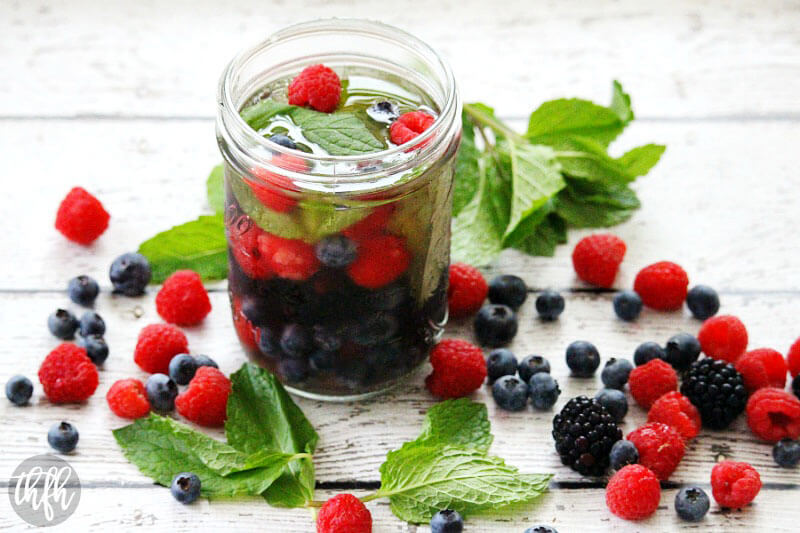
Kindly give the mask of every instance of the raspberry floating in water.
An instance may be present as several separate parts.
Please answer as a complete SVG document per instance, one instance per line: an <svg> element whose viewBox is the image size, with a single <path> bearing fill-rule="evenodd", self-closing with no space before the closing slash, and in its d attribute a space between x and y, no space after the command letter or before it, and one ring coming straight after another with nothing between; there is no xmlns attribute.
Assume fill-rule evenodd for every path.
<svg viewBox="0 0 800 533"><path fill-rule="evenodd" d="M328 67L320 64L307 67L291 81L288 87L288 104L302 106L308 106L318 111L328 113L334 111L338 105L342 91L341 82L335 71Z"/></svg>

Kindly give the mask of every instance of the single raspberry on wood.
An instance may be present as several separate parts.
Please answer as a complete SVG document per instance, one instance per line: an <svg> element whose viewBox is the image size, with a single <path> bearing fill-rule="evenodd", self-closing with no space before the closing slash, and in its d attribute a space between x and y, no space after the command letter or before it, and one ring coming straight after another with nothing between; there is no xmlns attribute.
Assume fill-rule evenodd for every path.
<svg viewBox="0 0 800 533"><path fill-rule="evenodd" d="M784 438L797 439L800 435L800 399L781 389L767 387L760 389L751 396L747 404L746 411L748 425L753 433L758 437L768 442L776 442Z"/></svg>
<svg viewBox="0 0 800 533"><path fill-rule="evenodd" d="M647 468L638 464L626 465L609 480L606 490L606 502L609 509L612 513L626 520L641 520L650 516L656 511L660 502L661 490L659 481L655 474Z"/></svg>
<svg viewBox="0 0 800 533"><path fill-rule="evenodd" d="M38 378L49 401L53 403L79 403L88 399L95 391L99 382L98 373L96 367L89 358L85 349L71 343L62 343L50 352L45 358L38 371Z"/></svg>
<svg viewBox="0 0 800 533"><path fill-rule="evenodd" d="M390 127L390 138L392 142L397 145L405 144L418 136L430 127L435 121L434 117L422 111L411 111L403 114L394 121Z"/></svg>
<svg viewBox="0 0 800 533"><path fill-rule="evenodd" d="M630 374L628 383L632 395L639 405L646 409L650 409L654 402L663 395L669 392L677 390L678 386L678 375L672 366L660 359L654 359L633 369Z"/></svg>
<svg viewBox="0 0 800 533"><path fill-rule="evenodd" d="M800 374L800 338L798 338L792 345L789 350L787 356L787 362L788 368L790 373L793 378Z"/></svg>
<svg viewBox="0 0 800 533"><path fill-rule="evenodd" d="M748 342L748 333L745 326L738 317L730 315L718 315L707 320L702 324L697 337L704 353L710 357L727 361L733 363L745 352Z"/></svg>
<svg viewBox="0 0 800 533"><path fill-rule="evenodd" d="M438 343L431 352L430 361L434 371L426 379L426 385L430 392L436 396L443 398L456 398L465 396L480 388L487 376L486 363L481 349L465 340L457 339L445 339Z"/></svg>
<svg viewBox="0 0 800 533"><path fill-rule="evenodd" d="M394 281L406 272L411 261L411 254L406 248L404 239L391 235L382 235L359 243L359 257L347 267L347 272L352 281L358 285L370 289L376 289L384 286Z"/></svg>
<svg viewBox="0 0 800 533"><path fill-rule="evenodd" d="M206 290L199 275L191 270L178 270L168 277L164 282L155 299L157 312L165 321L182 326L192 326L200 323L211 310L211 304Z"/></svg>
<svg viewBox="0 0 800 533"><path fill-rule="evenodd" d="M640 456L639 463L648 468L662 481L667 480L678 466L685 453L685 444L681 435L675 428L659 422L649 422L630 433L626 438L636 446Z"/></svg>
<svg viewBox="0 0 800 533"><path fill-rule="evenodd" d="M626 243L618 237L611 234L596 234L585 237L578 242L572 253L572 261L575 272L580 279L590 284L609 289L613 284L626 251Z"/></svg>
<svg viewBox="0 0 800 533"><path fill-rule="evenodd" d="M137 379L130 378L116 381L110 388L106 395L107 402L112 412L118 416L123 418L134 419L140 418L148 414L150 410L150 406L143 383Z"/></svg>
<svg viewBox="0 0 800 533"><path fill-rule="evenodd" d="M742 374L746 387L752 392L761 388L768 387L784 388L786 383L787 367L786 361L780 352L767 348L762 348L747 352L738 358L735 364L735 369Z"/></svg>
<svg viewBox="0 0 800 533"><path fill-rule="evenodd" d="M452 263L449 268L448 305L450 317L458 318L472 315L479 310L488 294L488 284L480 271L473 266L463 263Z"/></svg>
<svg viewBox="0 0 800 533"><path fill-rule="evenodd" d="M661 261L643 268L637 275L634 282L634 289L639 295L645 305L657 310L668 311L680 309L687 296L689 280L687 275L683 268L673 262Z"/></svg>
<svg viewBox="0 0 800 533"><path fill-rule="evenodd" d="M677 391L673 391L665 394L656 400L653 404L648 414L648 422L658 422L672 427L678 431L684 439L691 439L697 436L702 426L702 422L700 412L691 402L688 398Z"/></svg>
<svg viewBox="0 0 800 533"><path fill-rule="evenodd" d="M335 71L328 67L320 64L307 67L290 82L288 89L288 103L292 105L304 106L306 105L318 111L328 113L334 111L338 105L342 91L341 82Z"/></svg>
<svg viewBox="0 0 800 533"><path fill-rule="evenodd" d="M219 369L209 366L200 366L185 391L177 396L175 400L175 405L179 413L189 420L203 426L212 427L222 426L226 418L226 412L227 400L231 390L231 382Z"/></svg>
<svg viewBox="0 0 800 533"><path fill-rule="evenodd" d="M321 508L317 520L317 533L372 533L372 518L370 512L360 500L351 494L340 494L329 499Z"/></svg>
<svg viewBox="0 0 800 533"><path fill-rule="evenodd" d="M167 324L153 324L145 327L140 332L134 352L134 360L140 368L146 372L168 374L169 363L174 356L181 353L188 353L188 341L184 333L174 326Z"/></svg>
<svg viewBox="0 0 800 533"><path fill-rule="evenodd" d="M714 498L721 507L732 508L741 508L752 502L760 491L762 485L759 473L750 465L742 462L723 461L716 464L712 469L711 478L712 494Z"/></svg>
<svg viewBox="0 0 800 533"><path fill-rule="evenodd" d="M83 188L77 187L71 189L59 206L56 216L55 228L70 240L87 246L100 236L107 229L110 216L100 201Z"/></svg>

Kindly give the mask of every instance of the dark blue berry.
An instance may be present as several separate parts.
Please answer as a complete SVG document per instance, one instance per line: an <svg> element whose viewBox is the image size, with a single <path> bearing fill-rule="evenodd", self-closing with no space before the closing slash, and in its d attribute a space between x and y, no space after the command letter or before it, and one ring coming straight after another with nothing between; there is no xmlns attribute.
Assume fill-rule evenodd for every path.
<svg viewBox="0 0 800 533"><path fill-rule="evenodd" d="M371 346L383 343L389 340L395 336L399 329L399 322L393 314L380 312L368 317L356 328L353 339L357 343L366 346Z"/></svg>
<svg viewBox="0 0 800 533"><path fill-rule="evenodd" d="M74 303L87 307L93 304L99 292L99 284L93 279L85 275L81 275L69 280L67 289L69 297Z"/></svg>
<svg viewBox="0 0 800 533"><path fill-rule="evenodd" d="M366 113L371 119L379 123L390 124L400 116L399 107L394 103L387 101L380 101L373 104L367 108Z"/></svg>
<svg viewBox="0 0 800 533"><path fill-rule="evenodd" d="M374 291L370 291L365 295L364 300L370 308L380 311L390 311L399 307L407 301L409 297L408 288L402 285L391 285Z"/></svg>
<svg viewBox="0 0 800 533"><path fill-rule="evenodd" d="M637 319L643 308L643 303L639 295L635 292L631 290L623 290L615 295L613 299L613 305L616 315L621 319L627 321L633 321Z"/></svg>
<svg viewBox="0 0 800 533"><path fill-rule="evenodd" d="M259 326L266 324L272 314L272 310L267 299L248 295L242 298L241 309L242 314L254 325Z"/></svg>
<svg viewBox="0 0 800 533"><path fill-rule="evenodd" d="M477 314L474 323L474 331L479 344L486 346L495 347L506 345L513 339L517 332L518 328L518 322L515 312L509 307L505 305L489 304L482 307Z"/></svg>
<svg viewBox="0 0 800 533"><path fill-rule="evenodd" d="M341 348L342 340L335 328L327 325L318 324L313 326L312 331L312 337L315 345L319 348L325 351L334 352Z"/></svg>
<svg viewBox="0 0 800 533"><path fill-rule="evenodd" d="M193 356L198 368L203 366L207 366L215 368L219 368L218 364L211 358L206 355L201 354Z"/></svg>
<svg viewBox="0 0 800 533"><path fill-rule="evenodd" d="M666 361L677 370L686 370L693 362L697 360L701 351L701 346L697 338L688 333L679 333L670 338L667 342L665 347Z"/></svg>
<svg viewBox="0 0 800 533"><path fill-rule="evenodd" d="M173 478L170 489L172 496L179 502L185 504L189 504L193 502L199 497L201 489L201 482L196 474L184 472L178 474Z"/></svg>
<svg viewBox="0 0 800 533"><path fill-rule="evenodd" d="M601 373L601 380L606 387L614 389L622 389L628 381L630 373L633 369L633 365L627 359L621 359L611 358L606 363Z"/></svg>
<svg viewBox="0 0 800 533"><path fill-rule="evenodd" d="M145 292L145 288L150 281L152 276L151 268L147 258L138 253L125 253L115 259L110 268L109 274L110 280L114 288L114 292L128 296L139 296Z"/></svg>
<svg viewBox="0 0 800 533"><path fill-rule="evenodd" d="M104 338L100 335L89 335L87 336L83 336L78 339L77 344L85 349L89 358L90 358L95 365L103 365L109 354L109 348Z"/></svg>
<svg viewBox="0 0 800 533"><path fill-rule="evenodd" d="M534 408L542 410L551 408L556 402L561 392L557 382L549 373L540 372L531 376L529 383L529 393Z"/></svg>
<svg viewBox="0 0 800 533"><path fill-rule="evenodd" d="M773 458L778 465L785 468L793 468L800 463L800 442L791 440L787 438L788 439L783 439L776 443L773 448Z"/></svg>
<svg viewBox="0 0 800 533"><path fill-rule="evenodd" d="M53 425L49 430L47 436L48 442L52 448L62 453L68 453L72 451L76 448L78 442L79 436L77 429L71 424L65 421Z"/></svg>
<svg viewBox="0 0 800 533"><path fill-rule="evenodd" d="M63 340L70 340L74 338L75 333L79 326L79 320L70 311L63 309L57 309L54 313L49 316L47 322L49 331L56 337Z"/></svg>
<svg viewBox="0 0 800 533"><path fill-rule="evenodd" d="M596 347L591 343L584 341L575 341L569 345L566 351L566 362L575 377L589 377L593 376L600 364L600 356Z"/></svg>
<svg viewBox="0 0 800 533"><path fill-rule="evenodd" d="M160 373L150 375L145 384L145 388L148 400L152 408L157 412L166 413L172 411L174 408L175 399L178 394L178 390L176 382L168 376Z"/></svg>
<svg viewBox="0 0 800 533"><path fill-rule="evenodd" d="M169 376L177 385L187 385L194 376L198 367L196 360L190 354L178 354L173 357L169 364Z"/></svg>
<svg viewBox="0 0 800 533"><path fill-rule="evenodd" d="M32 382L26 377L21 375L15 375L8 380L5 387L6 395L9 401L18 406L26 405L32 396L33 388Z"/></svg>
<svg viewBox="0 0 800 533"><path fill-rule="evenodd" d="M336 359L336 352L323 350L324 349L318 349L311 354L309 358L310 369L316 372L318 372L332 369Z"/></svg>
<svg viewBox="0 0 800 533"><path fill-rule="evenodd" d="M431 533L462 533L464 525L463 519L457 511L451 510L442 510L433 515L430 523Z"/></svg>
<svg viewBox="0 0 800 533"><path fill-rule="evenodd" d="M86 337L90 335L98 335L102 336L106 332L106 327L104 321L100 315L93 311L87 311L81 316L79 323L79 329L81 336Z"/></svg>
<svg viewBox="0 0 800 533"><path fill-rule="evenodd" d="M718 295L716 291L710 287L703 285L697 285L688 291L686 301L688 307L694 317L700 320L705 320L715 315L718 311L720 307L720 303Z"/></svg>
<svg viewBox="0 0 800 533"><path fill-rule="evenodd" d="M707 513L710 507L710 501L708 495L700 487L682 487L676 495L674 503L677 514L683 520L691 522L696 522L701 520Z"/></svg>
<svg viewBox="0 0 800 533"><path fill-rule="evenodd" d="M792 382L792 389L795 395L799 398L800 398L800 374L796 375L798 376L795 376Z"/></svg>
<svg viewBox="0 0 800 533"><path fill-rule="evenodd" d="M544 525L536 525L525 530L524 533L559 533L556 529L550 526Z"/></svg>
<svg viewBox="0 0 800 533"><path fill-rule="evenodd" d="M291 149L297 149L297 145L291 138L284 134L277 133L268 137L269 140L277 144L285 147Z"/></svg>
<svg viewBox="0 0 800 533"><path fill-rule="evenodd" d="M273 328L267 326L259 328L258 348L264 355L276 355L280 353L280 338Z"/></svg>
<svg viewBox="0 0 800 533"><path fill-rule="evenodd" d="M332 268L344 268L353 262L357 256L357 246L355 242L341 235L331 235L320 240L315 246L315 252L316 256L322 264Z"/></svg>
<svg viewBox="0 0 800 533"><path fill-rule="evenodd" d="M518 366L518 370L520 378L527 383L529 382L532 376L540 372L549 373L550 371L550 364L548 360L541 356L535 355L529 355L520 362Z"/></svg>
<svg viewBox="0 0 800 533"><path fill-rule="evenodd" d="M517 377L511 375L507 375L499 378L492 386L492 394L495 401L500 408L510 411L520 411L526 407L528 396L528 385Z"/></svg>
<svg viewBox="0 0 800 533"><path fill-rule="evenodd" d="M666 352L660 345L651 341L643 343L637 347L634 353L634 364L637 366L641 366L654 359L659 359L666 360Z"/></svg>
<svg viewBox="0 0 800 533"><path fill-rule="evenodd" d="M510 350L503 348L492 350L487 357L487 373L490 384L502 376L509 375L515 375L517 371L517 360L514 354Z"/></svg>
<svg viewBox="0 0 800 533"><path fill-rule="evenodd" d="M630 440L620 440L615 442L610 451L610 464L612 469L619 470L628 465L638 463L639 459L639 454L635 445Z"/></svg>
<svg viewBox="0 0 800 533"><path fill-rule="evenodd" d="M523 304L527 297L528 292L526 283L520 277L513 275L501 275L492 279L489 284L488 298L492 304L503 304L513 309L517 309Z"/></svg>
<svg viewBox="0 0 800 533"><path fill-rule="evenodd" d="M535 305L538 313L541 319L549 321L556 320L563 311L565 307L565 302L563 297L557 291L547 290L539 294L536 300Z"/></svg>
<svg viewBox="0 0 800 533"><path fill-rule="evenodd" d="M617 389L607 389L602 389L595 395L595 399L606 409L617 422L619 422L623 420L628 411L628 402L624 392Z"/></svg>
<svg viewBox="0 0 800 533"><path fill-rule="evenodd" d="M286 358L281 360L278 366L278 373L289 383L295 383L303 381L307 378L309 371L308 361L303 358Z"/></svg>

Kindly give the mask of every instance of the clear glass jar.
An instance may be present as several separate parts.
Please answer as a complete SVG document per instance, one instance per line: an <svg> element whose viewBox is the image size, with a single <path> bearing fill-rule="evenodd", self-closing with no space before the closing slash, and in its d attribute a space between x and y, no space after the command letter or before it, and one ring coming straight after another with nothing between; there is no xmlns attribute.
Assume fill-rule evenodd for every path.
<svg viewBox="0 0 800 533"><path fill-rule="evenodd" d="M261 44L238 55L224 71L218 90L217 140L225 162L226 226L229 249L229 290L235 328L249 358L274 372L292 392L316 399L353 400L390 388L426 360L430 348L440 338L447 318L447 276L454 163L461 133L461 104L450 68L429 46L409 34L378 22L332 19L300 24L281 30ZM414 84L435 104L438 114L434 123L411 142L365 155L337 156L299 152L270 141L249 126L239 112L263 88L321 62L343 75L363 69ZM344 269L322 265L313 256L320 240L344 236L356 243L358 258Z"/></svg>

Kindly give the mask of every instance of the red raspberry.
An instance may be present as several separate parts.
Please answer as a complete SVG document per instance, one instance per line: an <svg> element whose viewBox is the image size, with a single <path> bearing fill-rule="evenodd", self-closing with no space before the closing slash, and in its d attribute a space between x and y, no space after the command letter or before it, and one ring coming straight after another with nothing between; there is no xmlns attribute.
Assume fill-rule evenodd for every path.
<svg viewBox="0 0 800 533"><path fill-rule="evenodd" d="M288 104L302 106L307 105L318 111L329 113L335 110L338 105L342 89L340 80L337 74L330 68L321 64L307 67L293 79L288 88Z"/></svg>
<svg viewBox="0 0 800 533"><path fill-rule="evenodd" d="M221 371L216 368L208 366L200 366L185 391L177 396L175 403L178 412L187 419L200 425L208 427L215 427L222 426L226 418L226 410L227 402L231 389L231 382Z"/></svg>
<svg viewBox="0 0 800 533"><path fill-rule="evenodd" d="M297 191L297 188L289 177L261 168L254 168L251 172L258 180L246 181L254 194L264 206L276 212L285 213L291 211L297 204L297 200L286 191ZM305 161L298 157L287 154L278 154L272 158L272 163L281 168L292 171L303 171L307 169Z"/></svg>
<svg viewBox="0 0 800 533"><path fill-rule="evenodd" d="M697 336L704 353L710 357L727 361L733 363L745 352L748 341L748 334L744 325L737 317L730 315L720 315L708 319L702 325Z"/></svg>
<svg viewBox="0 0 800 533"><path fill-rule="evenodd" d="M108 226L110 215L104 208L100 201L84 189L80 187L72 188L59 206L56 217L55 228L70 240L85 245L90 244L104 232Z"/></svg>
<svg viewBox="0 0 800 533"><path fill-rule="evenodd" d="M793 378L800 374L800 337L795 342L790 348L788 352L787 357L788 368L790 373Z"/></svg>
<svg viewBox="0 0 800 533"><path fill-rule="evenodd" d="M433 373L426 378L426 385L430 392L436 396L443 398L456 398L466 396L480 388L487 376L486 363L481 349L465 340L455 339L445 339L437 344L431 352L430 362L433 367Z"/></svg>
<svg viewBox="0 0 800 533"><path fill-rule="evenodd" d="M631 394L640 406L646 409L650 409L655 401L666 393L677 390L678 384L678 377L672 366L660 359L653 359L647 363L633 369L629 377L629 386Z"/></svg>
<svg viewBox="0 0 800 533"><path fill-rule="evenodd" d="M663 395L654 402L648 414L648 422L658 422L672 427L678 431L684 439L691 439L697 436L701 427L701 417L697 408L691 403L689 399L677 391L673 391Z"/></svg>
<svg viewBox="0 0 800 533"><path fill-rule="evenodd" d="M191 270L178 270L166 279L155 300L157 312L165 321L182 326L191 326L199 324L211 310L211 304L206 290L199 275Z"/></svg>
<svg viewBox="0 0 800 533"><path fill-rule="evenodd" d="M574 248L572 255L573 267L578 277L587 283L601 287L608 288L612 286L626 251L626 244L619 238L611 234L594 234L581 239Z"/></svg>
<svg viewBox="0 0 800 533"><path fill-rule="evenodd" d="M234 326L241 343L246 347L251 349L255 349L258 343L259 337L258 329L248 320L242 311L241 306L241 299L237 297L234 297L233 302L233 318Z"/></svg>
<svg viewBox="0 0 800 533"><path fill-rule="evenodd" d="M340 494L329 499L321 508L317 520L317 533L372 533L372 518L370 512L360 500L351 494Z"/></svg>
<svg viewBox="0 0 800 533"><path fill-rule="evenodd" d="M43 361L38 372L39 380L49 401L53 403L79 403L85 401L95 392L99 381L97 369L88 356L85 349L71 343L62 343L50 352Z"/></svg>
<svg viewBox="0 0 800 533"><path fill-rule="evenodd" d="M797 439L800 435L800 399L781 389L767 387L758 390L749 399L746 407L747 421L752 432L758 437L767 442L776 442L784 438Z"/></svg>
<svg viewBox="0 0 800 533"><path fill-rule="evenodd" d="M280 277L295 280L304 280L309 278L320 268L320 264L315 254L313 246L300 240L283 238L267 233L262 233L258 238L258 247L261 255L268 263L272 271Z"/></svg>
<svg viewBox="0 0 800 533"><path fill-rule="evenodd" d="M342 231L342 234L351 239L360 242L380 235L383 233L394 210L394 205L384 205L376 208L366 217L352 225Z"/></svg>
<svg viewBox="0 0 800 533"><path fill-rule="evenodd" d="M767 348L762 348L747 352L738 358L734 367L742 374L747 388L752 392L763 387L769 387L784 388L786 383L787 366L786 361L780 353L775 350Z"/></svg>
<svg viewBox="0 0 800 533"><path fill-rule="evenodd" d="M411 261L411 255L405 246L405 240L392 235L382 235L363 242L359 245L359 254L356 260L347 267L348 276L358 285L370 289L380 288L398 279L408 268Z"/></svg>
<svg viewBox="0 0 800 533"><path fill-rule="evenodd" d="M134 360L140 368L146 372L167 374L169 363L174 356L181 353L188 353L188 341L184 333L174 326L167 324L153 324L145 327L140 332L134 352Z"/></svg>
<svg viewBox="0 0 800 533"><path fill-rule="evenodd" d="M131 378L116 381L108 391L106 396L107 402L112 412L118 416L123 418L134 419L140 418L148 414L150 410L150 405L146 393L144 385L140 380Z"/></svg>
<svg viewBox="0 0 800 533"><path fill-rule="evenodd" d="M661 488L658 480L654 473L644 466L637 464L623 466L609 481L606 488L606 503L611 512L623 519L630 520L640 520L651 516L656 510L660 502Z"/></svg>
<svg viewBox="0 0 800 533"><path fill-rule="evenodd" d="M478 311L486 298L488 293L488 284L479 270L472 266L464 263L452 263L449 268L448 305L450 317L458 318L472 315Z"/></svg>
<svg viewBox="0 0 800 533"><path fill-rule="evenodd" d="M272 276L272 271L268 262L262 255L258 245L258 237L264 233L248 215L242 215L227 223L229 241L231 251L237 263L246 275L254 279L266 279Z"/></svg>
<svg viewBox="0 0 800 533"><path fill-rule="evenodd" d="M639 295L645 305L657 310L667 311L680 309L687 296L689 279L685 271L677 264L666 261L661 261L648 266L639 271L634 282L634 289Z"/></svg>
<svg viewBox="0 0 800 533"><path fill-rule="evenodd" d="M646 466L662 481L667 480L675 470L686 452L686 446L678 430L671 426L657 422L648 422L648 423L628 433L628 440L632 442L639 452L639 464Z"/></svg>
<svg viewBox="0 0 800 533"><path fill-rule="evenodd" d="M721 507L734 508L741 508L752 502L759 492L762 486L760 475L751 465L742 462L722 461L714 466L711 473L711 484L713 497Z"/></svg>
<svg viewBox="0 0 800 533"><path fill-rule="evenodd" d="M396 145L404 144L413 139L429 128L435 121L434 117L422 111L411 111L403 114L394 121L390 128L390 140Z"/></svg>

